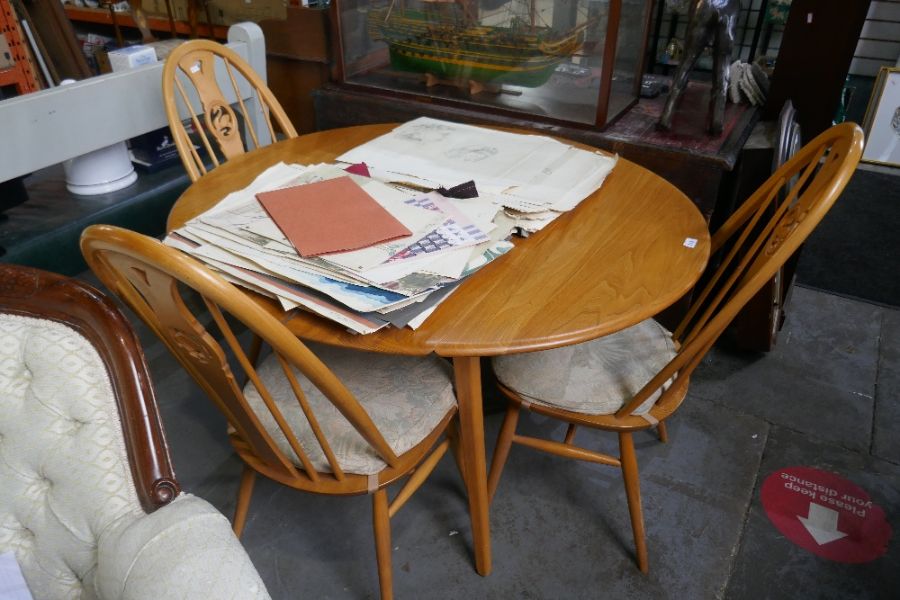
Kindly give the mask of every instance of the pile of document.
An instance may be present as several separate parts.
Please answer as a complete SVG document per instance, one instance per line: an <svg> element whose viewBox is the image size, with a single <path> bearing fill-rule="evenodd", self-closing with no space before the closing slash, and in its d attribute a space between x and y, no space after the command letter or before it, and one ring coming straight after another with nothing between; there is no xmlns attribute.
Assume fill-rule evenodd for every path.
<svg viewBox="0 0 900 600"><path fill-rule="evenodd" d="M512 134L420 118L339 158L354 164L301 165L280 163L260 174L247 188L234 192L166 237L165 243L192 255L237 284L277 299L285 310L303 308L363 335L388 326L417 328L466 277L514 247L508 238L519 228L533 232L595 191L616 162L614 158L574 148L548 138ZM477 197L455 198L431 190L474 181ZM441 161L439 145L451 159Z"/></svg>
<svg viewBox="0 0 900 600"><path fill-rule="evenodd" d="M495 206L477 199L461 200L391 186L368 177L350 174L338 165L289 165L280 163L264 171L249 187L229 195L215 206L171 233L164 242L196 257L233 282L278 299L285 310L301 307L360 333L370 333L388 325L417 327L467 275L513 248L508 239L514 225L497 213ZM339 179L350 181L400 223L411 234L354 250L303 256L259 200L267 192ZM320 242L344 239L357 228L343 221L321 224L317 231ZM305 216L300 206L293 213L300 220ZM342 198L334 197L328 200L339 204Z"/></svg>
<svg viewBox="0 0 900 600"><path fill-rule="evenodd" d="M518 134L422 117L403 124L387 134L355 148L339 157L339 161L352 164L365 163L373 177L386 181L404 182L429 189L448 188L470 180L474 181L479 197L494 203L515 219L518 229L531 233L539 230L561 214L571 209L599 188L616 163L616 157L580 149L545 136Z"/></svg>

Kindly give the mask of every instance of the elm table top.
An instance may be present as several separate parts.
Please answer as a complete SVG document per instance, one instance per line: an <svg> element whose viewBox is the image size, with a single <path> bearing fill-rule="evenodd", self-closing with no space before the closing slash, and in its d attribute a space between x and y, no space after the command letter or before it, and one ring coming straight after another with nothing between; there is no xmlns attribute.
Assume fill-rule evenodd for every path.
<svg viewBox="0 0 900 600"><path fill-rule="evenodd" d="M418 330L388 328L366 336L349 333L340 326L303 311L295 311L288 325L302 338L361 349L403 354L425 354L432 352L445 356L487 356L550 348L590 340L622 329L660 312L685 294L694 284L707 264L710 239L705 221L693 203L670 183L631 162L621 158L599 191L541 231L525 239L516 240L516 248L467 279ZM233 159L200 178L181 196L171 211L166 229L171 230L210 207L228 193L246 186L264 169L280 161L309 164L331 161L347 150L390 130L395 125L368 125L314 133L286 140ZM697 241L693 249L684 244L689 237ZM273 311L281 311L274 302L268 302Z"/></svg>

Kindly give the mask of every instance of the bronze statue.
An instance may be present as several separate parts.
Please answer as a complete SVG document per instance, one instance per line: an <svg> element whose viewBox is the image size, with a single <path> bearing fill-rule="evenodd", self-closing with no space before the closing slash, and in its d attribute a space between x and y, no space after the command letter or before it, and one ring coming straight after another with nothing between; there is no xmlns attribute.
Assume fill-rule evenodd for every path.
<svg viewBox="0 0 900 600"><path fill-rule="evenodd" d="M710 99L708 128L711 134L717 135L722 132L729 80L730 60L735 38L736 24L740 7L740 0L690 0L684 52L682 59L677 68L667 100L658 124L659 129L667 130L671 128L673 113L687 83L688 75L705 47L712 42L713 48L713 82Z"/></svg>

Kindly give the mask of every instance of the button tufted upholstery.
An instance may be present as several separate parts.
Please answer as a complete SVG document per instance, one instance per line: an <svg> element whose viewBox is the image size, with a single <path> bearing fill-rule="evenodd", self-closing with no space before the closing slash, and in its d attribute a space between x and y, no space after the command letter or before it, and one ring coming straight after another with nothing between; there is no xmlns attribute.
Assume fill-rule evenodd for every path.
<svg viewBox="0 0 900 600"><path fill-rule="evenodd" d="M268 598L265 587L230 528L227 519L202 499L175 492L159 503L166 504L148 515L136 490L117 399L117 377L110 377L106 362L82 329L11 309L0 288L0 553L13 550L35 599L78 598L156 598L170 596L190 598Z"/></svg>

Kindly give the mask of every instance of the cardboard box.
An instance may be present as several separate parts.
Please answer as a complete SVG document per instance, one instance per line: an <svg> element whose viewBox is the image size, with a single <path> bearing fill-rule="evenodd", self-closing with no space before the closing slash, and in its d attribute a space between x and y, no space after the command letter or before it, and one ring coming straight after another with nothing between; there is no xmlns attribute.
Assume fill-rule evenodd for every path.
<svg viewBox="0 0 900 600"><path fill-rule="evenodd" d="M157 62L157 57L155 49L151 47L142 45L136 45L114 50L108 52L109 63L113 72L121 71Z"/></svg>
<svg viewBox="0 0 900 600"><path fill-rule="evenodd" d="M112 73L112 67L109 58L109 54L105 47L101 46L97 46L93 52L92 57L100 74Z"/></svg>
<svg viewBox="0 0 900 600"><path fill-rule="evenodd" d="M133 162L148 172L152 172L164 167L178 163L180 158L169 127L162 128L130 139L130 146Z"/></svg>
<svg viewBox="0 0 900 600"><path fill-rule="evenodd" d="M165 0L143 0L142 6L145 13L164 19L168 19ZM188 0L170 0L173 18L177 21L188 21Z"/></svg>
<svg viewBox="0 0 900 600"><path fill-rule="evenodd" d="M214 24L229 25L245 21L257 22L268 19L285 20L287 15L287 0L210 0L210 12Z"/></svg>
<svg viewBox="0 0 900 600"><path fill-rule="evenodd" d="M288 0L209 0L209 12L213 25L229 25L240 22L249 21L256 22L267 19L286 19ZM167 18L166 4L164 0L144 0L143 9L146 13L162 18ZM188 0L170 0L173 16L176 21L188 22ZM197 17L199 23L205 23L207 19L205 9L199 8Z"/></svg>

